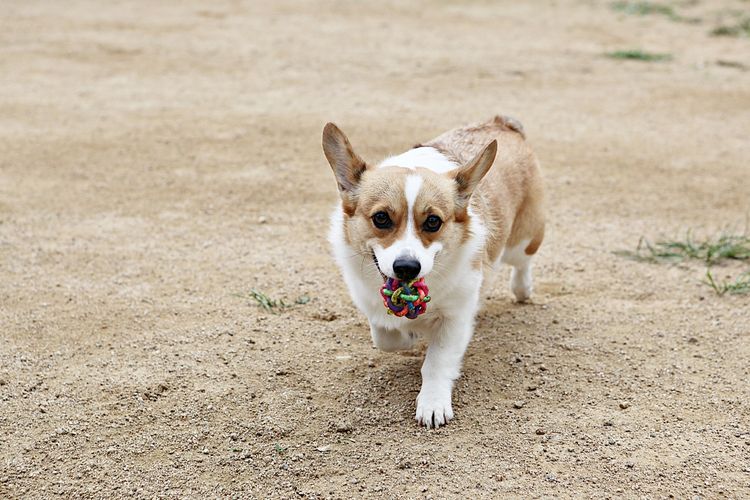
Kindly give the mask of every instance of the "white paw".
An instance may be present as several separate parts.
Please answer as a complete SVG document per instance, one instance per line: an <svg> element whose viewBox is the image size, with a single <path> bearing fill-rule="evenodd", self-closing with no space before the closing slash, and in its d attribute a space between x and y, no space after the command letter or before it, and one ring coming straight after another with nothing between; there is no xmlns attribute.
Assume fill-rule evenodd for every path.
<svg viewBox="0 0 750 500"><path fill-rule="evenodd" d="M371 326L371 334L374 345L379 349L387 352L391 352L411 349L415 345L416 337L412 332L404 333L398 330L391 330L380 327Z"/></svg>
<svg viewBox="0 0 750 500"><path fill-rule="evenodd" d="M447 390L443 389L439 390L428 390L423 388L420 392L417 398L416 420L422 425L428 428L437 428L448 423L453 417L453 413L451 401L451 392L450 388Z"/></svg>
<svg viewBox="0 0 750 500"><path fill-rule="evenodd" d="M515 268L512 269L511 284L511 289L518 302L525 302L531 297L532 291L532 278L530 268L525 269L520 271Z"/></svg>

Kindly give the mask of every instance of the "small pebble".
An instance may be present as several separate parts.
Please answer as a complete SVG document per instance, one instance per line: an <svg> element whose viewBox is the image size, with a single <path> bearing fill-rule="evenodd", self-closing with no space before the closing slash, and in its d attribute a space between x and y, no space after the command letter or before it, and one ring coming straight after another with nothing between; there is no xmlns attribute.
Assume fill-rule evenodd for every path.
<svg viewBox="0 0 750 500"><path fill-rule="evenodd" d="M259 224L266 224L268 221L267 217L265 216L259 216L257 220Z"/></svg>
<svg viewBox="0 0 750 500"><path fill-rule="evenodd" d="M351 423L349 422L339 422L336 426L336 432L341 433L349 433L353 431L353 427Z"/></svg>
<svg viewBox="0 0 750 500"><path fill-rule="evenodd" d="M624 401L619 403L619 408L624 410L630 407L630 403Z"/></svg>
<svg viewBox="0 0 750 500"><path fill-rule="evenodd" d="M517 401L513 403L513 407L516 409L520 409L524 407L526 403L525 401Z"/></svg>
<svg viewBox="0 0 750 500"><path fill-rule="evenodd" d="M614 424L612 420L608 420L604 422L604 426L610 427L614 426Z"/></svg>
<svg viewBox="0 0 750 500"><path fill-rule="evenodd" d="M538 435L543 435L547 432L542 428L539 428L534 432Z"/></svg>

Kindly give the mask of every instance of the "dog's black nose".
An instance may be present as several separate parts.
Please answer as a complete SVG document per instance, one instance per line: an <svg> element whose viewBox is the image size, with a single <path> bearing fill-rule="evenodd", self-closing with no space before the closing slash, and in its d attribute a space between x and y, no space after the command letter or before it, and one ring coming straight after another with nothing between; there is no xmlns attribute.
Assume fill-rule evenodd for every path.
<svg viewBox="0 0 750 500"><path fill-rule="evenodd" d="M421 269L421 266L418 260L412 259L396 259L393 264L393 269L397 277L398 278L403 281L409 281L417 277Z"/></svg>

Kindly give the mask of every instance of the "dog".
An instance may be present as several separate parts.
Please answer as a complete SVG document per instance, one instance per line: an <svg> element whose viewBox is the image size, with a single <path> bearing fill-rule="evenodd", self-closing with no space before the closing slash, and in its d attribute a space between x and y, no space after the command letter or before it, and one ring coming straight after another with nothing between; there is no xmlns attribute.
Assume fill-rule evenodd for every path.
<svg viewBox="0 0 750 500"><path fill-rule="evenodd" d="M408 350L421 337L429 344L421 370L422 382L416 401L416 421L428 428L440 427L453 419L452 388L460 373L462 359L473 332L475 317L479 309L482 284L500 261L512 266L510 288L517 301L525 302L532 293L531 260L541 245L544 236L543 187L538 161L526 142L522 125L512 118L497 116L489 121L453 129L400 155L390 157L374 166L366 162L353 149L346 135L333 123L326 124L322 136L323 150L335 176L341 200L331 217L330 241L334 256L356 306L367 316L374 346L385 351ZM378 291L388 277L406 281L423 278L429 287L431 300L427 312L413 320L388 314Z"/></svg>

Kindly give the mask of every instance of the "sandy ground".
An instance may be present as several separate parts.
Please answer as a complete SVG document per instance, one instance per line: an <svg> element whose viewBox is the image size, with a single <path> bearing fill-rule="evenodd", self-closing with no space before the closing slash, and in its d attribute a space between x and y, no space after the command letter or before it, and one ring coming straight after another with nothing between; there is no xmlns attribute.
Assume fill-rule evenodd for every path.
<svg viewBox="0 0 750 500"><path fill-rule="evenodd" d="M750 498L750 298L715 295L704 283L701 265L670 266L633 262L612 252L637 245L638 238L745 227L750 211L750 38L710 37L708 31L748 3L699 0L679 9L700 22L684 22L660 15L632 16L592 1L469 2L460 6L437 0L411 3L287 2L5 2L0 23L0 497L482 498L506 497ZM372 348L364 319L349 302L327 250L327 217L338 195L319 143L323 123L336 120L364 156L374 161L459 124L485 119L498 112L520 118L543 165L549 197L548 235L536 263L537 292L532 305L515 305L506 287L507 269L499 276L480 316L454 396L457 418L439 431L422 430L413 420L422 353L386 354ZM310 302L269 314L246 297L252 287L289 302L306 295ZM633 47L672 55L672 61L653 63L609 59L603 53ZM719 269L736 276L737 265Z"/></svg>

